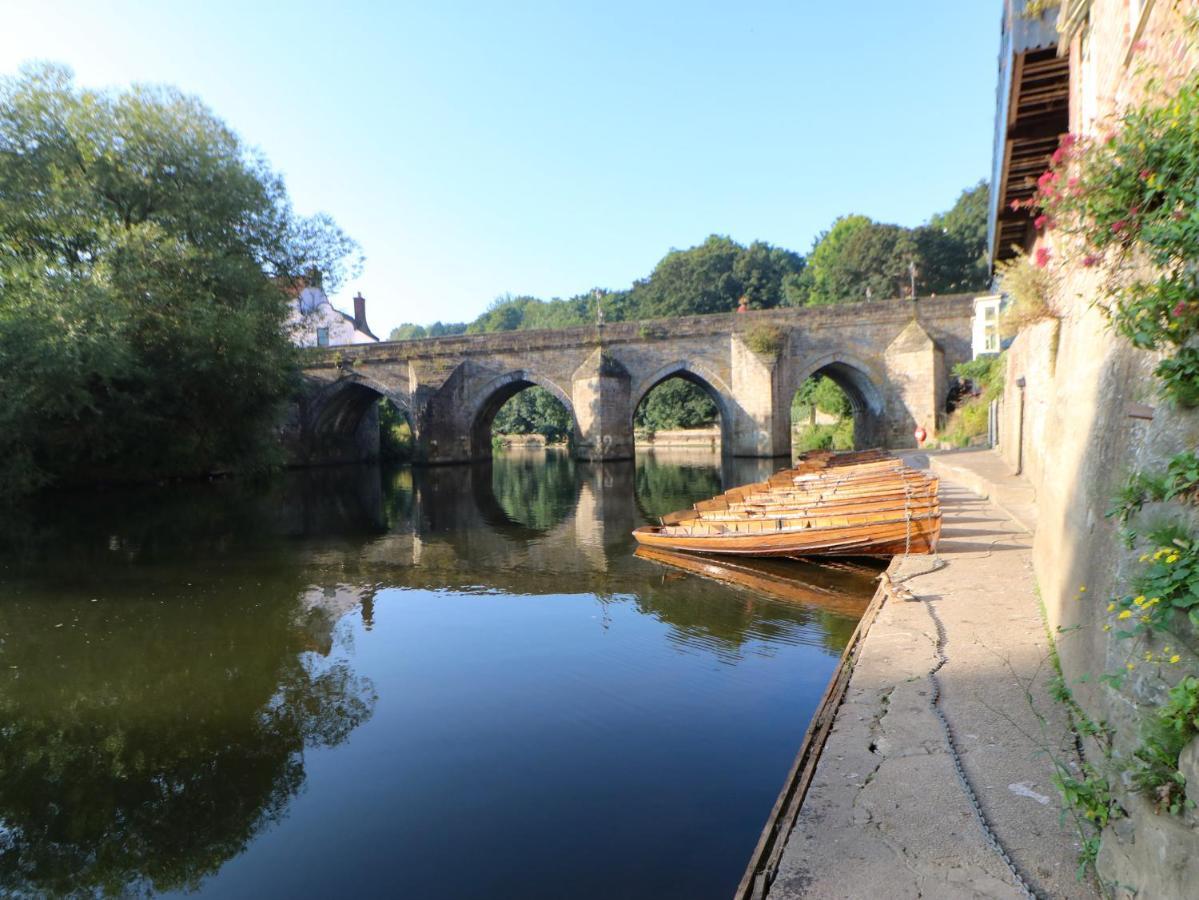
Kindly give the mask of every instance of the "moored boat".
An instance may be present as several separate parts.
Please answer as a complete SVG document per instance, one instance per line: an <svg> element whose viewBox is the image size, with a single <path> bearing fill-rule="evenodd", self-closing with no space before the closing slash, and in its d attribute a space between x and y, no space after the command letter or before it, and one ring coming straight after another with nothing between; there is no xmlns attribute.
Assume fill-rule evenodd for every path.
<svg viewBox="0 0 1199 900"><path fill-rule="evenodd" d="M878 450L844 455L820 454L802 458L795 467L778 472L766 481L738 487L684 510L662 516L661 525L640 527L633 532L641 546L694 553L748 556L887 556L903 553L935 552L941 524L937 480Z"/></svg>

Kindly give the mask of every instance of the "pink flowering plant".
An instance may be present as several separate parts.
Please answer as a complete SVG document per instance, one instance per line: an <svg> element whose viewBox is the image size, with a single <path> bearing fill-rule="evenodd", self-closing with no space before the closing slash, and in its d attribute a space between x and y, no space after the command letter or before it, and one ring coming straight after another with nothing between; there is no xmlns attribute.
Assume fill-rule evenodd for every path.
<svg viewBox="0 0 1199 900"><path fill-rule="evenodd" d="M1117 128L1103 137L1080 139L1068 134L1061 142L1028 205L1040 211L1036 223L1041 230L1058 229L1077 239L1074 244L1082 266L1104 264L1109 275L1105 307L1116 330L1140 348L1172 353L1158 370L1166 394L1183 406L1199 405L1199 378L1195 370L1196 353L1186 347L1199 331L1199 81L1195 78L1164 105L1139 107L1127 112Z"/></svg>

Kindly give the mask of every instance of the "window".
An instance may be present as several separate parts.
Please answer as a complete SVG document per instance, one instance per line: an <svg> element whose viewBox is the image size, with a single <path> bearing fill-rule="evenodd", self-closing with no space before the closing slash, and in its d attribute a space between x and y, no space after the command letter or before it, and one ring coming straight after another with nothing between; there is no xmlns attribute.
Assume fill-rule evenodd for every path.
<svg viewBox="0 0 1199 900"><path fill-rule="evenodd" d="M996 317L996 308L993 306L987 306L984 310L984 319L989 322L994 320Z"/></svg>
<svg viewBox="0 0 1199 900"><path fill-rule="evenodd" d="M319 327L317 330L317 347L328 347L330 344L330 336L328 327Z"/></svg>

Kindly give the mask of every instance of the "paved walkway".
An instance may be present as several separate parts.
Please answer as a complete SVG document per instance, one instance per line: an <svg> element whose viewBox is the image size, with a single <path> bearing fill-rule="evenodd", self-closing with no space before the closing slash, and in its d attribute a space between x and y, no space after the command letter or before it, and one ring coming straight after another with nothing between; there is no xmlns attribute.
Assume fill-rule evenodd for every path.
<svg viewBox="0 0 1199 900"><path fill-rule="evenodd" d="M956 775L939 724L930 707L929 669L934 665L936 633L927 606L932 605L946 626L948 663L941 669L942 707L958 737L965 768L997 835L1040 897L1084 898L1098 896L1090 883L1076 881L1077 841L1070 827L1061 823L1049 752L1074 760L1063 713L1045 692L1052 670L1032 576L1029 532L997 507L961 486L950 468L936 466L942 476L943 532L938 570L932 557L912 557L902 563L897 577L916 573L904 583L920 602L886 601L869 633L768 897L772 900L795 898L1004 898L1021 896L1001 859L986 844ZM974 459L983 472L998 461L989 452ZM967 454L951 454L955 466L969 465Z"/></svg>

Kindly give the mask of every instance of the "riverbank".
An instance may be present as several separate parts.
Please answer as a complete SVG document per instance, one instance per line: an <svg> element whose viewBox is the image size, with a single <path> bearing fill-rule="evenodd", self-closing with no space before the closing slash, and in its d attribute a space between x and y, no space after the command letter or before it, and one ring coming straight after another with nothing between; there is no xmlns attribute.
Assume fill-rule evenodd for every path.
<svg viewBox="0 0 1199 900"><path fill-rule="evenodd" d="M1077 767L1074 741L1063 709L1049 698L1048 687L1054 673L1031 567L1031 533L1007 512L978 493L1005 498L1027 521L1029 496L988 451L909 457L912 464L931 467L941 475L944 524L939 557L897 558L888 571L896 588L886 593L865 637L795 820L775 823L786 835L777 870L765 895L772 900L796 898L1026 897L998 852L990 846L956 773L954 761L933 705L929 674L938 664L938 618L944 629L940 708L951 726L965 776L976 792L983 819L1036 895L1069 898L1097 897L1091 882L1076 879L1079 839L1070 824L1062 821L1052 759Z"/></svg>

